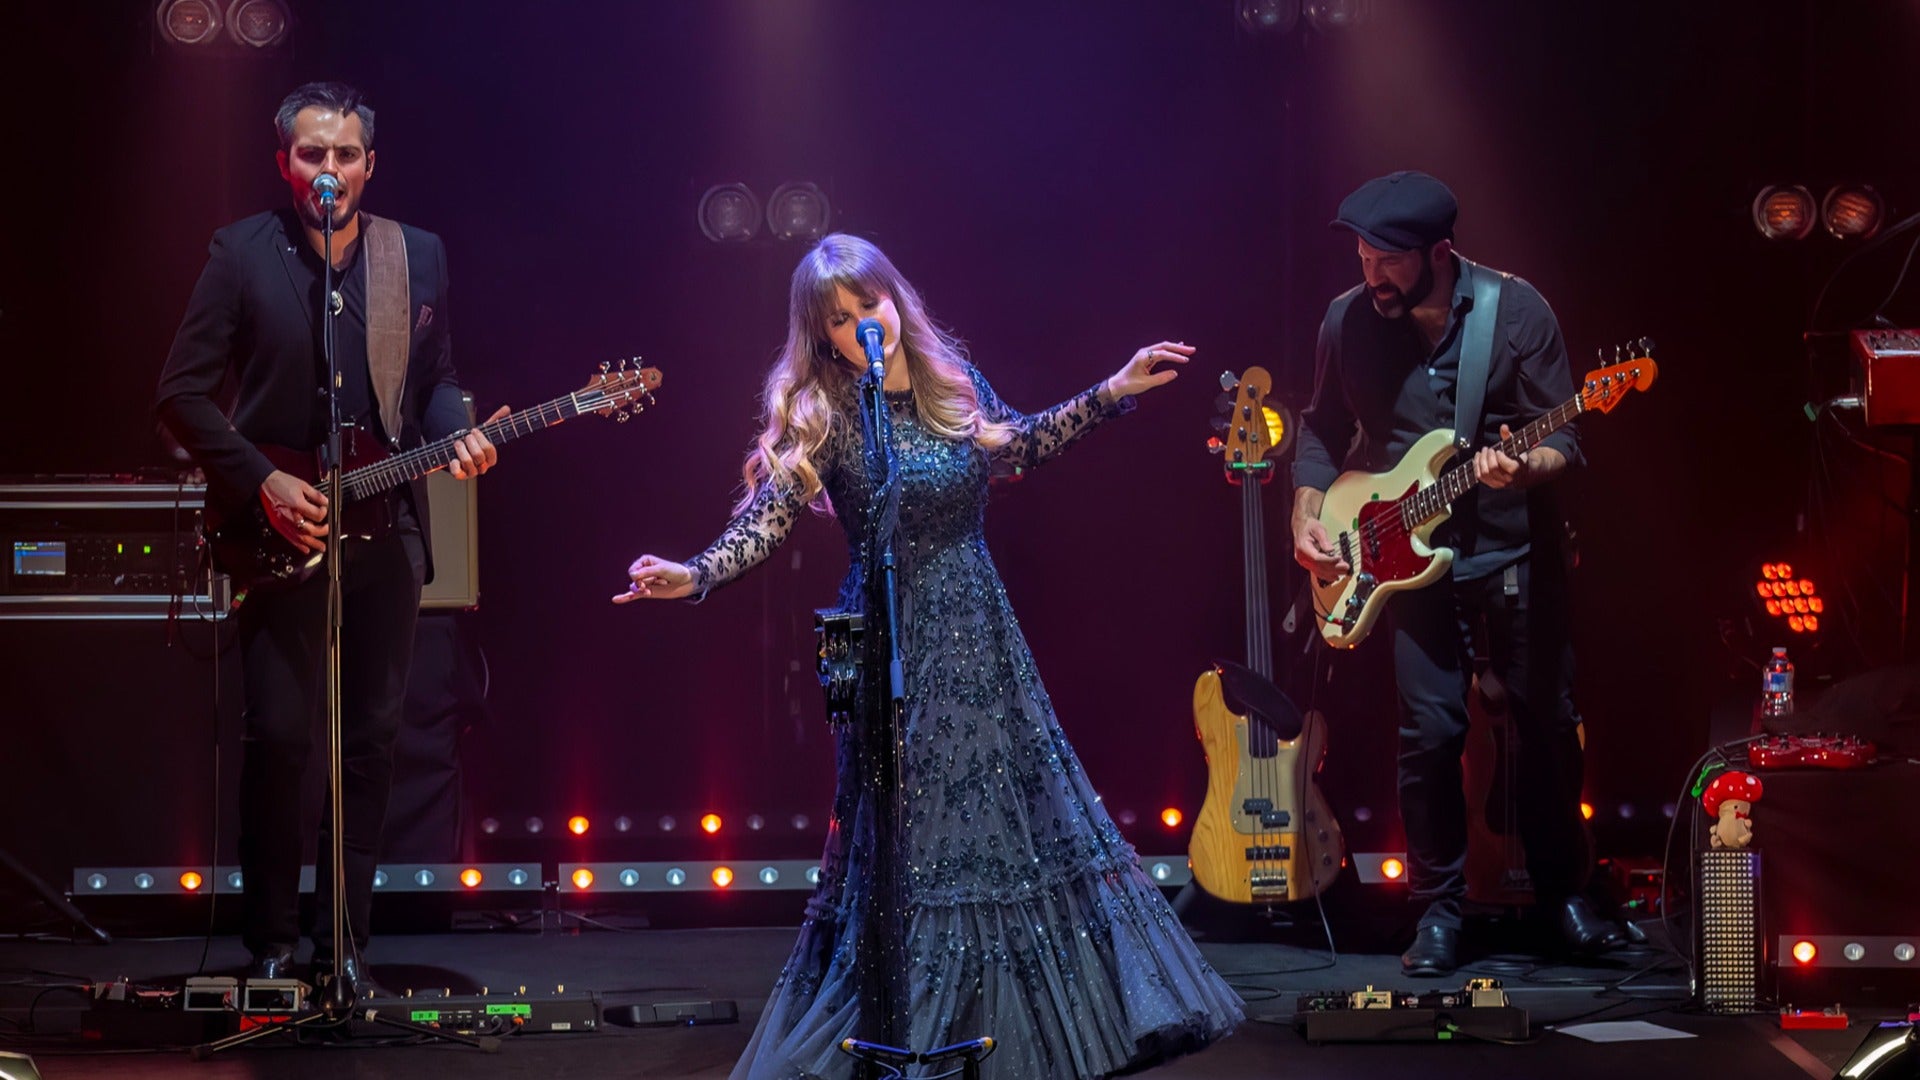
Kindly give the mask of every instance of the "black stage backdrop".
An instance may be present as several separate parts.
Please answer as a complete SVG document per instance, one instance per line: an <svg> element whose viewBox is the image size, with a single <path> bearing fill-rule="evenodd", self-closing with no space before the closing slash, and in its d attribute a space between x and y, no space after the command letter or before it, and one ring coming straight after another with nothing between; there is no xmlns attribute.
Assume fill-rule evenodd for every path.
<svg viewBox="0 0 1920 1080"><path fill-rule="evenodd" d="M995 553L1068 733L1140 849L1183 851L1186 834L1156 824L1161 806L1197 807L1205 774L1190 720L1190 686L1211 658L1243 653L1239 503L1203 447L1220 371L1265 364L1295 406L1311 387L1313 333L1326 300L1358 279L1351 239L1325 228L1337 199L1364 178L1409 166L1443 176L1461 196L1460 249L1534 281L1555 306L1577 361L1641 334L1660 343L1661 383L1586 428L1591 467L1565 484L1580 537L1580 685L1603 848L1651 851L1716 700L1746 694L1770 634L1745 637L1754 565L1776 553L1850 584L1861 620L1795 652L1808 675L1864 667L1885 651L1893 566L1847 561L1795 538L1813 441L1803 334L1813 293L1848 249L1827 238L1771 248L1754 235L1747 207L1762 183L1874 182L1898 216L1920 206L1912 96L1900 78L1920 40L1911 3L1376 2L1372 22L1345 33L1248 34L1229 0L906 4L803 0L564 3L296 0L292 45L268 57L210 61L157 45L149 0L25 5L6 20L0 326L8 409L0 430L0 473L122 472L165 463L149 415L153 383L215 227L285 200L269 118L281 94L303 80L338 77L365 88L380 116L369 208L441 233L451 251L457 364L482 409L536 403L575 387L600 360L638 354L667 373L658 408L622 428L593 419L511 446L479 490L483 607L470 619L488 661L490 718L466 745L476 812L502 819L631 816L643 831L705 811L814 822L788 841L734 839L734 851L816 852L830 786L830 747L812 682L810 609L829 602L845 556L830 521L809 521L766 567L700 605L609 605L637 553L691 556L722 527L755 422L759 379L784 330L785 281L800 247L710 244L695 227L696 200L710 184L817 182L832 199L833 223L883 245L1013 404L1042 408L1106 376L1139 345L1169 337L1201 346L1184 378L1058 462L996 493L990 526ZM0 839L54 872L120 851L96 838L152 834L143 862L203 857L214 675L154 623L65 630L1 623L7 804ZM1333 662L1329 788L1361 850L1394 846L1390 711L1377 644ZM1859 317L1892 284L1903 244L1841 279L1827 323ZM1266 501L1276 608L1298 587L1285 545L1288 499L1278 487ZM1287 685L1303 688L1310 664L1281 641ZM1902 490L1869 456L1837 465ZM1919 319L1909 283L1889 314Z"/></svg>

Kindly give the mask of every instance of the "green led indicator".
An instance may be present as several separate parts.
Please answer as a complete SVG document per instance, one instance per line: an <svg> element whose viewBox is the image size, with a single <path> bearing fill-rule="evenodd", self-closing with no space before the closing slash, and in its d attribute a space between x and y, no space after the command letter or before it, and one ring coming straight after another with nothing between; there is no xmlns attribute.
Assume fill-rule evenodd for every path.
<svg viewBox="0 0 1920 1080"><path fill-rule="evenodd" d="M421 1009L411 1011L410 1020L415 1023L437 1023L440 1016L439 1010Z"/></svg>
<svg viewBox="0 0 1920 1080"><path fill-rule="evenodd" d="M153 549L151 545L143 545L143 554L150 555L153 553Z"/></svg>

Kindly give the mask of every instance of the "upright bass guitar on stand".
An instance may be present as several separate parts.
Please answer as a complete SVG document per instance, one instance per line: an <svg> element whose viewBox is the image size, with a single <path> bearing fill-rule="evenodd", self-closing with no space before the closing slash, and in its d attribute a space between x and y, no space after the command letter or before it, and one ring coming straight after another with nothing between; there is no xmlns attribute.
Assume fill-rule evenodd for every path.
<svg viewBox="0 0 1920 1080"><path fill-rule="evenodd" d="M1215 898L1244 903L1285 902L1310 898L1333 882L1345 861L1345 846L1340 827L1313 779L1326 755L1325 719L1316 711L1301 714L1272 681L1273 663L1261 489L1275 474L1273 427L1264 400L1272 381L1264 369L1252 366L1236 380L1229 374L1221 378L1232 404L1220 445L1228 480L1241 491L1248 661L1244 666L1222 661L1198 678L1193 697L1196 732L1205 749L1209 773L1208 788L1189 843L1194 881Z"/></svg>

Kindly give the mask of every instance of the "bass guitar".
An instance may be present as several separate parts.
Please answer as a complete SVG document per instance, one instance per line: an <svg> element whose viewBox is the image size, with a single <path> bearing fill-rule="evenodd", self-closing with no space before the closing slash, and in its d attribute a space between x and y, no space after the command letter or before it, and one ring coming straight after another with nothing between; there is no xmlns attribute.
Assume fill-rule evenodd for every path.
<svg viewBox="0 0 1920 1080"><path fill-rule="evenodd" d="M274 510L263 491L240 503L208 502L205 527L215 566L232 578L236 592L284 590L307 580L324 564L325 553L305 550L293 522ZM391 453L367 432L350 429L343 439L342 506L329 512L329 520L342 523L329 537L376 538L391 530L386 503L369 498L436 471L458 457L455 446L464 432L407 451ZM611 415L622 422L651 403L662 378L659 370L622 360L617 367L607 363L578 390L535 407L509 413L478 428L496 445L546 429L583 414ZM322 476L321 453L264 445L257 447L276 467L312 485Z"/></svg>
<svg viewBox="0 0 1920 1080"><path fill-rule="evenodd" d="M1310 583L1322 636L1332 646L1352 649L1372 631L1387 600L1396 593L1421 588L1445 576L1455 555L1450 548L1431 546L1432 532L1450 516L1453 503L1479 484L1470 460L1443 471L1459 450L1454 430L1437 428L1417 440L1390 471L1377 474L1351 470L1339 476L1326 492L1319 518L1349 572L1334 581L1315 579ZM1632 357L1589 373L1579 393L1496 445L1501 452L1518 459L1563 425L1586 412L1609 412L1631 391L1649 389L1658 374L1650 341L1643 339L1615 352Z"/></svg>
<svg viewBox="0 0 1920 1080"><path fill-rule="evenodd" d="M1295 901L1311 897L1332 883L1345 863L1345 846L1340 827L1314 780L1326 753L1326 724L1317 710L1302 715L1272 681L1273 660L1261 490L1275 473L1273 429L1279 419L1263 403L1272 380L1264 369L1253 366L1236 380L1229 374L1221 378L1232 405L1220 445L1229 482L1241 490L1248 660L1245 666L1221 662L1198 678L1193 695L1195 728L1206 754L1209 775L1206 798L1194 822L1189 851L1194 879L1209 895L1242 903Z"/></svg>

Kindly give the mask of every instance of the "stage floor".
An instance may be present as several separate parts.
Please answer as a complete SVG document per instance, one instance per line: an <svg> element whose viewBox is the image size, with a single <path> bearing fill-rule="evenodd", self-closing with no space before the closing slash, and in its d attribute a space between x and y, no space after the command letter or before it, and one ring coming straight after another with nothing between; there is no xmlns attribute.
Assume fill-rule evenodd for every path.
<svg viewBox="0 0 1920 1080"><path fill-rule="evenodd" d="M606 1005L714 999L738 1002L738 1024L641 1029L604 1025L598 1033L522 1035L508 1038L495 1055L444 1044L399 1045L366 1039L295 1045L279 1034L202 1063L180 1050L87 1046L75 1037L88 1000L70 987L124 977L136 984L179 986L193 972L229 973L245 961L244 949L233 937L119 940L105 946L17 938L0 941L0 1047L32 1054L45 1078L136 1077L725 1077L748 1036L794 936L791 928L622 929L612 915L603 923L386 936L377 940L369 966L385 986L504 992L594 991ZM1230 1040L1150 1074L1168 1079L1420 1076L1424 1078L1550 1077L1566 1080L1740 1075L1745 1080L1829 1078L1859 1044L1870 1017L1856 1015L1851 1030L1782 1034L1769 1018L1709 1016L1689 1010L1679 963L1653 946L1583 966L1540 966L1516 954L1474 955L1457 980L1405 980L1393 955L1343 953L1332 966L1316 931L1292 930L1252 942L1204 943L1205 952L1248 1001L1249 1022ZM1452 989L1473 974L1500 978L1513 1003L1529 1011L1533 1038L1522 1046L1468 1041L1375 1044L1308 1044L1290 1021L1300 991L1376 988ZM1577 1020L1641 1020L1689 1036L1655 1041L1593 1043L1548 1028ZM987 1080L1039 1080L998 1076L987 1059Z"/></svg>

